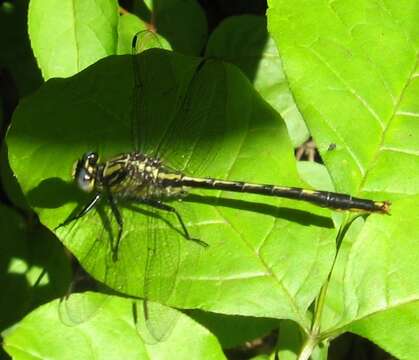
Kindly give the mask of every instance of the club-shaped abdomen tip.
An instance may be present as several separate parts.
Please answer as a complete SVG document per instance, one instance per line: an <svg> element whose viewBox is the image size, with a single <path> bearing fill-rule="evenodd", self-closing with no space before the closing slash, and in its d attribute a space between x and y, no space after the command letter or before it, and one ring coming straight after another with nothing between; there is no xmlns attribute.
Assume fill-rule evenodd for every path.
<svg viewBox="0 0 419 360"><path fill-rule="evenodd" d="M374 203L378 212L379 212L390 215L390 210L391 202L389 201L382 201L380 202L376 202Z"/></svg>

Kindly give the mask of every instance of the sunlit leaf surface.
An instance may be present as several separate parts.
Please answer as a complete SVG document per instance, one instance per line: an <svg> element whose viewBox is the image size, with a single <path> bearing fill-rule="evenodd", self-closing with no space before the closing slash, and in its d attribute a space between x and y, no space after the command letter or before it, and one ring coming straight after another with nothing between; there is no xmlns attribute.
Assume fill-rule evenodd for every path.
<svg viewBox="0 0 419 360"><path fill-rule="evenodd" d="M360 218L354 222L342 244L326 297L320 326L326 338L349 330L369 338L391 353L402 358L417 359L419 352L417 339L411 340L418 326L419 272L418 264L414 257L419 252L417 198L419 179L419 143L417 134L419 110L419 68L418 63L419 35L419 13L416 1L395 2L362 0L355 3L348 1L293 1L270 1L269 28L279 47L285 71L298 106L310 130L337 189L366 195L370 197L394 199L390 217L370 216L365 222Z"/></svg>
<svg viewBox="0 0 419 360"><path fill-rule="evenodd" d="M165 230L167 242L179 252L177 281L168 299L159 298L168 292L154 291L156 301L162 301L175 306L206 309L226 313L258 316L291 318L306 326L308 322L305 312L325 278L333 257L334 231L329 211L293 201L223 192L195 191L193 196L171 204L179 210L191 234L210 245L204 249L195 243L184 239L177 220L165 213L160 213L156 228ZM169 136L163 159L170 164L184 164L187 170L199 169L198 175L257 182L290 185L305 185L298 179L292 148L284 125L279 117L256 93L237 68L215 61L207 61L193 82L191 98L186 107L188 116L178 112L198 64L197 60L153 50L140 56L145 84L140 99L138 119L139 138L145 142L141 147L151 151L161 139L168 125L174 123L177 133ZM22 103L15 115L14 124L8 136L11 164L27 197L40 216L42 222L52 229L65 220L76 206L85 204L88 198L77 189L70 176L72 164L86 151L95 150L104 158L132 149L133 83L132 56L108 58L68 80L51 80L33 97ZM115 238L114 220L104 204L76 223L59 230L58 236L94 277L119 291L138 296L144 296L144 273L147 254L147 229L149 208L138 205L136 210L126 204L121 204L124 228L117 262L112 259L112 242ZM172 253L161 254L161 271L155 284L165 284L165 261ZM182 151L170 151L172 143ZM33 127L34 118L38 125Z"/></svg>
<svg viewBox="0 0 419 360"><path fill-rule="evenodd" d="M3 334L5 338L4 345L7 352L15 358L24 359L34 358L85 359L113 359L117 358L138 359L168 359L175 352L178 358L206 358L223 359L224 357L216 338L205 329L186 316L182 314L169 339L163 342L152 344L147 343L137 331L132 311L133 307L133 300L116 297L110 297L105 301L101 298L107 295L92 293L77 294L75 301L94 304L95 302L103 305L95 315L89 321L73 326L69 326L63 323L58 315L58 300L46 304L38 308L7 332ZM140 314L136 321L145 321ZM141 308L141 301L136 303Z"/></svg>

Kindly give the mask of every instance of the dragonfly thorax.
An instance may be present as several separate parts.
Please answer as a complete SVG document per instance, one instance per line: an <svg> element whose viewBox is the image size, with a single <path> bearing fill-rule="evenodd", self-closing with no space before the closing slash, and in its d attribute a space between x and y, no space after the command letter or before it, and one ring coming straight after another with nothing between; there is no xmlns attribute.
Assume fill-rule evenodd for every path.
<svg viewBox="0 0 419 360"><path fill-rule="evenodd" d="M139 152L122 153L106 161L100 162L97 153L91 152L87 152L76 164L73 176L77 184L83 191L88 192L96 191L98 193L105 191L116 199L139 200L143 200L154 199L158 200L180 198L186 195L187 189L178 182L182 176L181 172L171 169L166 166L158 159Z"/></svg>

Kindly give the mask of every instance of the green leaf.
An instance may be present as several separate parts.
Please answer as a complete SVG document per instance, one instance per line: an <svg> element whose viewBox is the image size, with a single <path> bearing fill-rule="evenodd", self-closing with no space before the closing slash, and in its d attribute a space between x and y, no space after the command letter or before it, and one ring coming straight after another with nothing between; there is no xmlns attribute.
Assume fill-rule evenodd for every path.
<svg viewBox="0 0 419 360"><path fill-rule="evenodd" d="M325 1L296 2L272 1L269 11L269 28L280 49L284 66L293 94L338 190L353 193L362 192L370 197L386 193L395 196L417 193L419 180L419 161L418 152L419 144L415 132L418 109L418 67L417 58L418 38L418 13L415 9L416 1L397 2L386 4L368 0L361 0L355 7L352 1L341 1L331 5ZM335 151L327 151L331 143L336 145ZM411 169L407 177L404 169ZM342 166L349 171L343 172Z"/></svg>
<svg viewBox="0 0 419 360"><path fill-rule="evenodd" d="M0 176L1 184L3 188L7 195L7 197L14 206L18 209L30 214L30 207L24 194L23 194L19 184L10 167L8 156L8 152L7 145L3 143L0 150L0 162L2 165L0 168Z"/></svg>
<svg viewBox="0 0 419 360"><path fill-rule="evenodd" d="M223 359L224 355L215 337L188 317L182 314L170 337L166 341L154 344L146 343L136 329L132 309L133 304L132 300L119 297L93 293L73 295L79 303L97 303L101 305L97 312L86 322L72 326L63 323L59 316L59 300L53 301L42 306L31 313L15 326L4 333L4 348L13 358L20 359L46 358L63 359L113 359L117 358L138 359L169 359L175 352L177 358L206 358ZM138 307L142 306L138 300ZM144 317L137 320L144 321Z"/></svg>
<svg viewBox="0 0 419 360"><path fill-rule="evenodd" d="M333 184L327 171L327 169L324 165L311 161L299 161L297 164L299 175L309 184L314 188L324 189L326 191L335 191Z"/></svg>
<svg viewBox="0 0 419 360"><path fill-rule="evenodd" d="M227 18L211 33L206 50L206 56L218 58L235 64L245 73L256 89L270 105L280 113L286 124L294 147L298 146L308 139L309 134L303 119L296 106L283 71L280 57L273 40L269 35L266 28L266 18L261 16L244 15Z"/></svg>
<svg viewBox="0 0 419 360"><path fill-rule="evenodd" d="M414 313L419 296L419 269L413 257L419 250L417 236L414 231L418 226L417 198L419 178L419 144L416 132L419 109L418 66L418 31L419 19L415 1L385 2L362 0L355 2L298 1L292 3L284 1L271 1L268 20L270 32L278 44L287 76L298 107L301 111L330 174L336 189L379 199L394 199L390 217L371 216L365 221L360 218L353 222L344 239L320 311L320 339L333 338L346 331L353 331L372 340L388 351L402 358L418 358L417 346L411 346L411 329L417 328L418 318ZM407 319L413 323L405 327Z"/></svg>
<svg viewBox="0 0 419 360"><path fill-rule="evenodd" d="M135 35L142 31L146 32L147 28L147 24L142 21L136 16L129 14L125 14L120 16L118 28L118 54L132 54L132 42ZM144 46L143 51L149 48L156 47L163 48L171 51L171 46L166 39L156 33L152 33L150 30L149 35L155 38L151 39L144 38L143 40L146 44L139 44ZM140 42L143 39L139 39Z"/></svg>
<svg viewBox="0 0 419 360"><path fill-rule="evenodd" d="M102 0L89 1L77 0L31 0L28 15L29 31L32 48L45 80L54 77L64 77L72 75L82 70L102 58L116 53L117 39L118 10L116 1Z"/></svg>
<svg viewBox="0 0 419 360"><path fill-rule="evenodd" d="M18 89L18 93L22 96L30 93L42 83L42 78L39 70L33 57L29 42L27 31L27 14L28 0L18 0L13 2L9 1L0 3L0 44L2 44L2 49L0 53L0 61L2 68L6 68L11 73L13 81L10 81L9 86L15 82ZM6 86L5 78L7 71L2 70L2 86ZM10 91L16 89L9 88L8 92L1 96L7 95L18 96Z"/></svg>
<svg viewBox="0 0 419 360"><path fill-rule="evenodd" d="M120 16L118 26L118 46L117 55L130 54L132 53L132 40L135 34L139 32L147 29L146 23L142 22L137 16L130 14L124 14Z"/></svg>
<svg viewBox="0 0 419 360"><path fill-rule="evenodd" d="M70 278L70 267L66 257L58 241L47 229L25 221L20 215L10 208L0 204L0 230L2 237L0 244L0 261L2 265L0 275L3 293L1 300L0 329L2 330L18 321L32 309L40 304L63 294L68 286Z"/></svg>
<svg viewBox="0 0 419 360"><path fill-rule="evenodd" d="M146 0L142 2L134 2L135 11L144 22L147 23L147 29L154 31L167 40L173 50L188 55L200 55L207 39L207 25L206 16L203 10L195 0L162 0L158 1Z"/></svg>
<svg viewBox="0 0 419 360"><path fill-rule="evenodd" d="M390 307L384 311L379 311L349 325L348 330L362 336L370 339L381 346L385 350L394 354L397 358L404 359L416 359L419 352L419 323L418 319L419 309L419 301L413 301Z"/></svg>
<svg viewBox="0 0 419 360"><path fill-rule="evenodd" d="M45 225L52 229L65 220L77 205L83 206L88 199L72 183L70 172L72 163L86 151L97 150L104 158L133 149L131 126L134 107L138 105L140 137L145 134L145 147L152 151L172 121L177 132L169 133L168 149L179 148L181 153L163 153L163 159L172 164L189 159L187 165L204 162L206 167L201 175L229 179L289 185L303 185L297 175L293 150L280 117L260 98L240 72L232 66L213 60L205 63L196 77L192 76L198 65L198 60L160 51L149 51L137 58L145 82L140 95L141 104L134 103L132 57L128 56L107 58L68 80L50 80L33 96L20 104L7 138L11 165L25 194ZM144 297L144 276L147 257L147 225L153 220L158 236L152 246L172 251L163 253L160 274L154 274L153 300L179 307L196 308L228 314L295 319L302 326L309 324L305 312L325 280L333 258L335 232L327 210L289 200L223 192L198 191L183 201L169 203L178 209L192 235L210 245L204 249L194 242L185 240L177 219L170 214L159 212L158 217L148 216L150 208L139 205L136 211L126 206L121 206L124 228L117 261L113 260L111 246L116 229L106 204L56 233L94 277L120 292ZM187 92L190 96L182 113L177 110ZM171 284L171 275L177 272L177 280ZM33 126L33 118L38 119L37 127Z"/></svg>
<svg viewBox="0 0 419 360"><path fill-rule="evenodd" d="M279 323L278 319L273 319L250 317L246 317L231 315L226 315L200 311L196 310L190 310L187 314L213 333L217 338L223 349L227 349L239 346L247 342L251 342L252 340L259 339L269 334L274 329L278 327Z"/></svg>
<svg viewBox="0 0 419 360"><path fill-rule="evenodd" d="M301 330L295 322L287 320L282 320L280 324L279 330L280 334L280 340L278 344L278 358L286 360L293 360L297 359L298 354L302 344L302 337Z"/></svg>
<svg viewBox="0 0 419 360"><path fill-rule="evenodd" d="M417 207L418 195L409 199L401 200L393 205L391 217L370 217L362 228L347 237L342 246L329 289L322 324L322 329L326 335L335 336L345 331L353 331L374 341L388 351L403 358L414 358L419 352L419 348L411 344L412 340L411 335L418 326L419 282L418 267L415 259L419 248L417 235L412 229L418 228L419 214ZM392 341L388 341L389 336L393 337ZM410 351L405 351L408 346ZM410 324L406 326L408 319Z"/></svg>

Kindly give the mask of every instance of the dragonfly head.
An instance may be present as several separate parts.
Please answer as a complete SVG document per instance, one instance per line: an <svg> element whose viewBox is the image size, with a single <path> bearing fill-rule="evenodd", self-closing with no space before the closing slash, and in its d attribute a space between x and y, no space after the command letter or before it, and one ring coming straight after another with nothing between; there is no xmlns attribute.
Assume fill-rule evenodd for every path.
<svg viewBox="0 0 419 360"><path fill-rule="evenodd" d="M74 166L73 174L73 178L74 178L79 188L86 192L90 192L93 191L95 184L97 169L98 158L98 154L94 152L88 152L83 155L83 157L76 162Z"/></svg>

